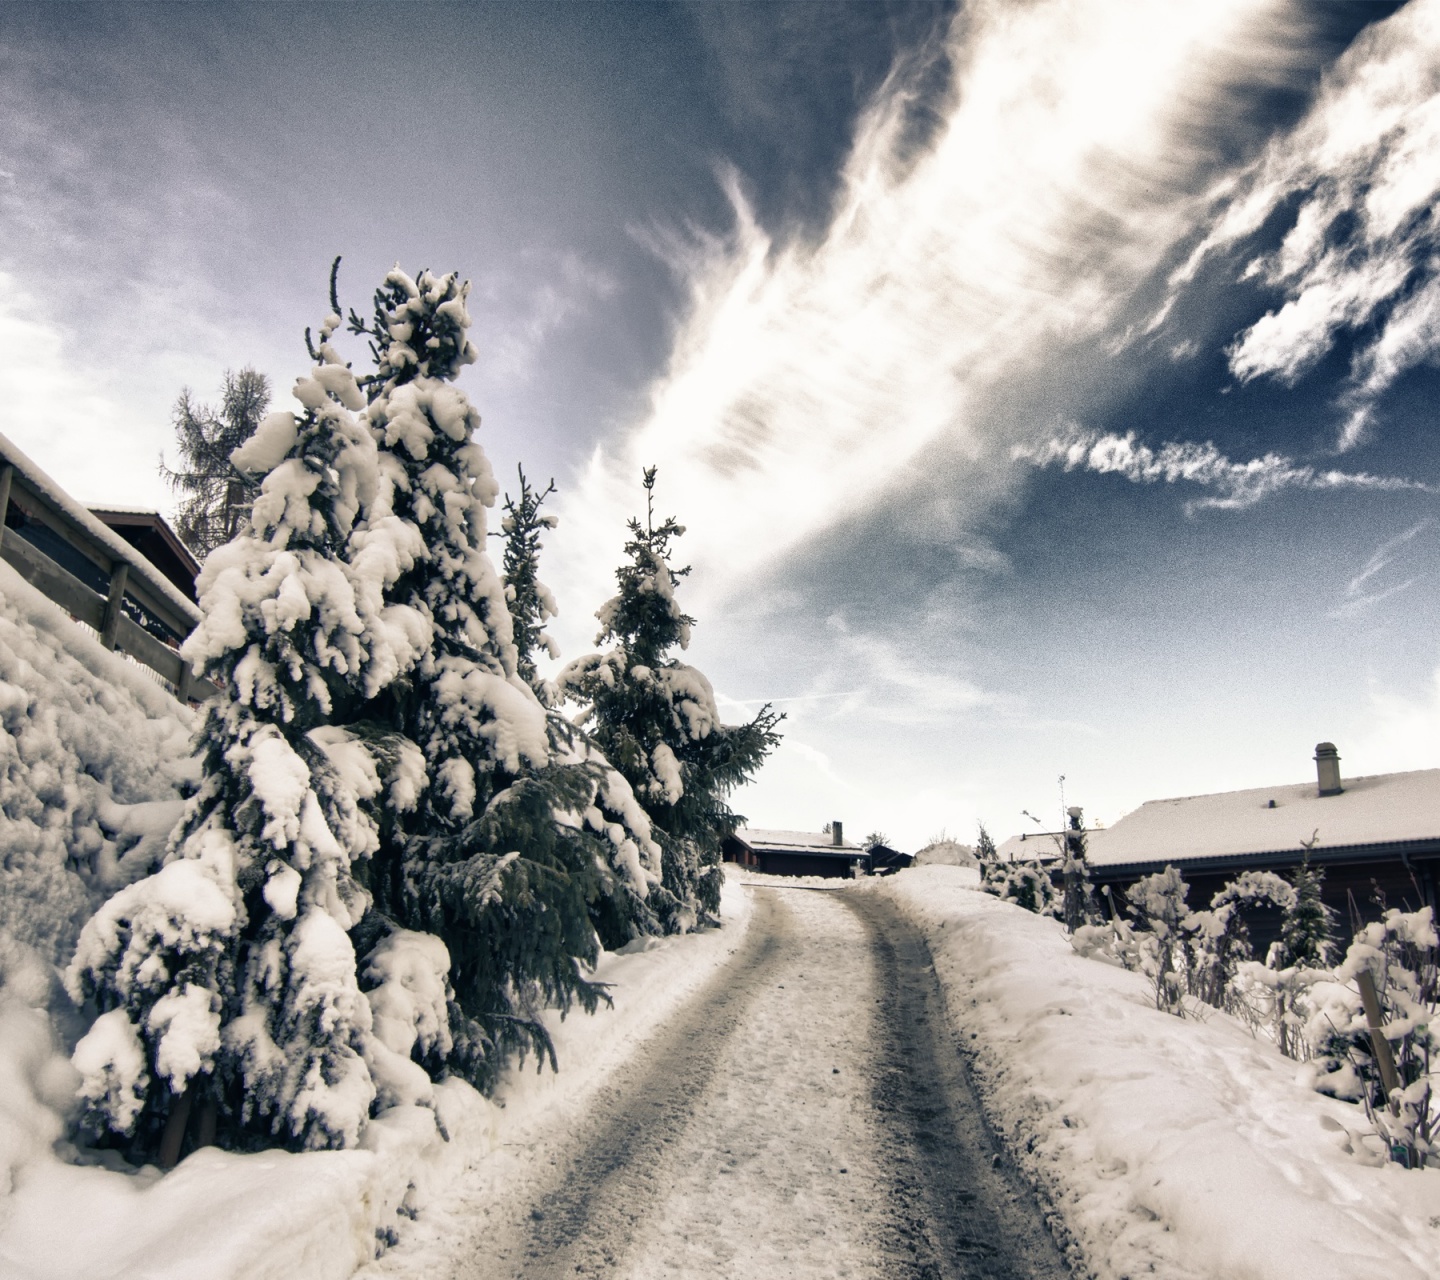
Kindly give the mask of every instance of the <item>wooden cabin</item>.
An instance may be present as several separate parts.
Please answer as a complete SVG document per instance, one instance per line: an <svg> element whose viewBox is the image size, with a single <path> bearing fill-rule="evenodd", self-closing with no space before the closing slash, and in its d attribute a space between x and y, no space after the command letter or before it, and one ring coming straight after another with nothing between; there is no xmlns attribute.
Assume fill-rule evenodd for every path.
<svg viewBox="0 0 1440 1280"><path fill-rule="evenodd" d="M818 833L740 828L723 841L722 859L768 874L790 876L851 877L869 870L867 850L844 840L842 823L832 822L830 831Z"/></svg>
<svg viewBox="0 0 1440 1280"><path fill-rule="evenodd" d="M1207 908L1214 894L1244 870L1264 870L1290 877L1306 858L1324 872L1323 899L1335 912L1343 935L1353 922L1378 919L1384 904L1409 909L1437 905L1437 883L1440 879L1440 768L1342 779L1338 752L1330 742L1316 746L1316 776L1310 780L1230 792L1149 801L1108 828L1086 831L1087 856L1096 890L1110 889L1115 906L1123 908L1125 890L1142 877L1175 865L1189 886L1188 903L1192 909ZM1058 833L1038 832L1007 840L997 852L1005 860L1036 858L1051 865L1058 861ZM1266 920L1251 923L1257 945L1270 940Z"/></svg>

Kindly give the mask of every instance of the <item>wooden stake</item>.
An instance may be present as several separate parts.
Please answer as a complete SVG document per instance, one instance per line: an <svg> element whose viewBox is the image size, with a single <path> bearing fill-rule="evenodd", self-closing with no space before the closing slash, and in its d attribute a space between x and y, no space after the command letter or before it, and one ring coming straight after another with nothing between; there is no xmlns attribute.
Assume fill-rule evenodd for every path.
<svg viewBox="0 0 1440 1280"><path fill-rule="evenodd" d="M1362 969L1356 977L1368 1026L1368 1031L1379 1070L1387 1101L1392 1112L1398 1114L1399 1104L1391 1095L1400 1089L1400 1083L1391 1047L1383 1032L1381 1011L1373 977L1369 969Z"/></svg>

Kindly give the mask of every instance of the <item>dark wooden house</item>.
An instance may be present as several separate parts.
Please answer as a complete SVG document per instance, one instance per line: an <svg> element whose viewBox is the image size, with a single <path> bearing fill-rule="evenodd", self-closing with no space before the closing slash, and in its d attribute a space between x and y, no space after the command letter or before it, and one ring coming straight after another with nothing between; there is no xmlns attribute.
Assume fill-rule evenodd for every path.
<svg viewBox="0 0 1440 1280"><path fill-rule="evenodd" d="M1381 897L1390 907L1435 907L1440 868L1440 768L1342 779L1335 746L1323 742L1316 749L1317 776L1312 780L1232 792L1149 801L1108 828L1087 832L1087 851L1096 888L1109 887L1117 904L1123 902L1123 891L1140 878L1174 864L1189 884L1188 904L1195 909L1207 907L1213 895L1243 870L1266 870L1289 876L1307 858L1324 872L1323 897L1343 921L1379 918ZM1055 857L1055 841L1036 835L1023 843ZM1017 841L1007 841L1002 850L1013 854Z"/></svg>
<svg viewBox="0 0 1440 1280"><path fill-rule="evenodd" d="M795 876L848 877L869 871L867 850L844 840L842 823L833 822L829 833L819 833L741 828L724 840L723 859L767 874Z"/></svg>

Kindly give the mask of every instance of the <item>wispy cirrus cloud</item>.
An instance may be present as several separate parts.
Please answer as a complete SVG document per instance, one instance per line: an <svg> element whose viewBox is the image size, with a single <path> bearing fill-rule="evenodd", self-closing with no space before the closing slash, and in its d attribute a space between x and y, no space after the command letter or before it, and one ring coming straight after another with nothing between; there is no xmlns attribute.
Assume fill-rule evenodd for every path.
<svg viewBox="0 0 1440 1280"><path fill-rule="evenodd" d="M1315 105L1295 128L1272 143L1251 171L1216 192L1223 210L1217 224L1172 279L1173 291L1185 289L1207 257L1241 244L1279 213L1290 226L1277 250L1251 260L1242 277L1259 280L1283 293L1285 301L1238 334L1228 352L1231 371L1243 381L1269 376L1291 385L1331 350L1342 333L1375 330L1357 349L1341 407L1345 414L1337 445L1343 452L1364 440L1374 421L1376 402L1403 372L1440 353L1440 133L1440 0L1415 0L1392 17L1367 29L1333 68Z"/></svg>
<svg viewBox="0 0 1440 1280"><path fill-rule="evenodd" d="M1440 493L1440 487L1411 479L1316 467L1273 452L1244 461L1233 461L1210 442L1166 442L1154 448L1139 441L1134 431L1122 435L1075 428L1038 445L1016 445L1011 452L1015 459L1038 467L1061 466L1064 470L1118 475L1136 483L1191 484L1210 491L1185 503L1187 513L1205 509L1236 510L1247 508L1287 488L1315 491L1353 490Z"/></svg>
<svg viewBox="0 0 1440 1280"><path fill-rule="evenodd" d="M1139 287L1195 229L1203 196L1228 162L1219 135L1242 119L1244 94L1304 78L1313 62L1304 7L1275 0L1149 4L1057 0L1022 6L996 2L965 6L942 50L957 71L948 98L933 106L938 124L919 146L907 122L917 83L900 70L859 123L830 225L814 240L779 243L751 215L739 178L727 176L736 221L732 236L657 237L689 288L667 366L649 389L647 410L596 455L561 507L567 594L592 599L608 576L618 529L637 501L639 467L660 464L662 504L686 517L686 554L698 567L691 586L722 598L813 536L914 482L907 470L925 447L942 440L958 462L951 490L968 504L962 524L1009 487L1007 445L1026 434L1024 423L982 410L1044 364L1047 352L1117 333Z"/></svg>
<svg viewBox="0 0 1440 1280"><path fill-rule="evenodd" d="M1407 590L1418 581L1418 576L1411 576L1400 582L1381 585L1377 582L1408 547L1421 535L1435 527L1434 518L1426 518L1378 546L1365 564L1345 585L1343 602L1329 614L1333 618L1353 617L1367 612L1383 600Z"/></svg>

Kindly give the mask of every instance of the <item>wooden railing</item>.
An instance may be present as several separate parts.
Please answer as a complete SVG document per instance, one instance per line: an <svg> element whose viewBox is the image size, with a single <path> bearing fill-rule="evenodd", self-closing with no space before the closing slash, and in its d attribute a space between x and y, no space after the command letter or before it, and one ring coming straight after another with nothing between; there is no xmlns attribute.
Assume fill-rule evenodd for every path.
<svg viewBox="0 0 1440 1280"><path fill-rule="evenodd" d="M142 555L67 498L4 437L0 438L0 556L32 585L76 619L94 628L106 649L118 650L159 674L182 702L203 700L218 692L213 683L194 676L175 648L156 636L138 618L167 633L177 646L198 623L201 614ZM108 583L108 591L99 592L51 557L21 531L37 525L87 561L95 580Z"/></svg>

